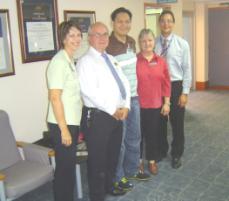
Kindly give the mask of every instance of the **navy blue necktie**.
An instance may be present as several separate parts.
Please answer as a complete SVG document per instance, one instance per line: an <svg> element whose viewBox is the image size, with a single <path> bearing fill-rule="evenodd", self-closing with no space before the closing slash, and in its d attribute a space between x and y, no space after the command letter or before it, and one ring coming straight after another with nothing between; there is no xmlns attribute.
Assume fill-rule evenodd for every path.
<svg viewBox="0 0 229 201"><path fill-rule="evenodd" d="M167 39L163 39L162 48L161 55L162 57L166 57L168 49L168 40Z"/></svg>
<svg viewBox="0 0 229 201"><path fill-rule="evenodd" d="M102 56L105 60L105 61L109 68L114 78L115 79L120 91L121 95L124 100L126 99L126 91L122 82L113 65L109 59L107 55L108 54L103 53Z"/></svg>

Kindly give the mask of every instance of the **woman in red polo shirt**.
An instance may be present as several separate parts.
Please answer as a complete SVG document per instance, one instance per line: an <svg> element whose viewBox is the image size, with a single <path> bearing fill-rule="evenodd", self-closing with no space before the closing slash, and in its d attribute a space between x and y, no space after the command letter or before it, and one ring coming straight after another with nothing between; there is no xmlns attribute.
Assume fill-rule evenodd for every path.
<svg viewBox="0 0 229 201"><path fill-rule="evenodd" d="M155 38L153 32L149 29L142 29L139 35L140 52L137 57L137 72L138 84L137 88L138 92L141 110L141 126L143 139L145 144L146 151L146 159L148 160L148 164L149 170L152 174L156 175L158 171L157 165L157 161L161 159L159 143L160 139L160 121L161 115L168 115L170 111L170 98L171 90L170 79L166 61L161 57L154 53Z"/></svg>

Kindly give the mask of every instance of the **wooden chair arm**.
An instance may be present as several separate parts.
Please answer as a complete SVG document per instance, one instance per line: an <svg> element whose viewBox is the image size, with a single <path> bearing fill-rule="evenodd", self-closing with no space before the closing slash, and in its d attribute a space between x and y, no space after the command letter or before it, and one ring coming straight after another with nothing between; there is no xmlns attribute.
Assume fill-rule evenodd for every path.
<svg viewBox="0 0 229 201"><path fill-rule="evenodd" d="M4 181L6 176L4 174L0 173L0 181Z"/></svg>
<svg viewBox="0 0 229 201"><path fill-rule="evenodd" d="M16 143L17 147L22 148L26 143L22 141L16 141Z"/></svg>
<svg viewBox="0 0 229 201"><path fill-rule="evenodd" d="M48 153L49 158L50 157L54 157L55 155L55 151L54 150L50 150Z"/></svg>

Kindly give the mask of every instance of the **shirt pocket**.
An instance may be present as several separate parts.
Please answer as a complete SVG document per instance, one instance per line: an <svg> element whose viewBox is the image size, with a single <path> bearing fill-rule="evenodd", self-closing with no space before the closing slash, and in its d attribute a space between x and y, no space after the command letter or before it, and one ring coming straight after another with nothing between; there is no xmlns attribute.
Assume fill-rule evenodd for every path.
<svg viewBox="0 0 229 201"><path fill-rule="evenodd" d="M174 63L178 65L179 66L183 65L182 64L183 57L183 53L182 49L176 49L173 51L168 55L169 57L173 62Z"/></svg>

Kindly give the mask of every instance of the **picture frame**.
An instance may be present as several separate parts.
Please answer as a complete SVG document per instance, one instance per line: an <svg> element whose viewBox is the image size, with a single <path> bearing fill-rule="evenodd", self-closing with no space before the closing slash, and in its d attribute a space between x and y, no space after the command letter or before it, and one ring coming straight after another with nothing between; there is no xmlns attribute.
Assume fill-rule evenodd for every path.
<svg viewBox="0 0 229 201"><path fill-rule="evenodd" d="M57 29L58 23L57 4L57 0L17 0L17 8L19 24L20 37L22 57L22 62L25 63L38 61L51 59L55 54L58 50L58 38Z"/></svg>
<svg viewBox="0 0 229 201"><path fill-rule="evenodd" d="M77 52L75 53L74 58L76 60L80 57L88 50L89 46L87 38L88 38L88 29L90 25L96 22L96 18L95 11L88 11L70 10L64 10L64 19L65 21L70 20L75 20L80 27L82 32L83 38L81 44L81 46Z"/></svg>
<svg viewBox="0 0 229 201"><path fill-rule="evenodd" d="M0 9L0 77L15 75L14 63L13 58L12 44L11 39L10 22L9 15L9 11L6 9Z"/></svg>
<svg viewBox="0 0 229 201"><path fill-rule="evenodd" d="M157 3L176 3L178 1L176 0L157 0Z"/></svg>

